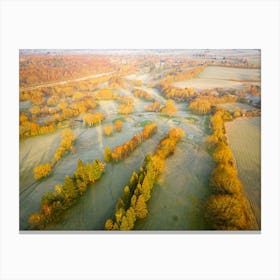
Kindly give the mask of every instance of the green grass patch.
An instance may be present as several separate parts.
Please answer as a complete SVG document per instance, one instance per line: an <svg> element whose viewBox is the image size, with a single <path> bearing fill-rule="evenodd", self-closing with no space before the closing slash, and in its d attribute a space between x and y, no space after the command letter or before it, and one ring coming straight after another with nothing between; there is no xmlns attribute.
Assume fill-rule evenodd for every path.
<svg viewBox="0 0 280 280"><path fill-rule="evenodd" d="M148 124L152 123L154 121L148 120L143 120L143 121L136 123L135 127L136 126L137 127L141 127L139 126L143 127Z"/></svg>
<svg viewBox="0 0 280 280"><path fill-rule="evenodd" d="M185 117L186 120L191 123L197 122L199 120L197 118L189 117Z"/></svg>

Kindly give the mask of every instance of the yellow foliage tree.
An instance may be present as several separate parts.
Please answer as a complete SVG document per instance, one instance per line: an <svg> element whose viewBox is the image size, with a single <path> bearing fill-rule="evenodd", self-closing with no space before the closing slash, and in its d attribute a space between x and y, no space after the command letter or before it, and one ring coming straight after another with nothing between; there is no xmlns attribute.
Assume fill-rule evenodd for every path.
<svg viewBox="0 0 280 280"><path fill-rule="evenodd" d="M37 180L42 178L48 176L51 171L52 168L50 164L48 163L44 164L38 166L34 168L34 178Z"/></svg>
<svg viewBox="0 0 280 280"><path fill-rule="evenodd" d="M113 132L113 128L112 125L108 125L110 124L106 125L103 127L103 131L106 136L111 136Z"/></svg>
<svg viewBox="0 0 280 280"><path fill-rule="evenodd" d="M144 196L142 195L140 195L137 200L135 207L135 211L136 217L137 218L141 219L146 217L148 213L147 207Z"/></svg>
<svg viewBox="0 0 280 280"><path fill-rule="evenodd" d="M174 102L170 99L168 101L167 99L166 105L163 107L162 107L160 111L165 114L167 114L169 116L174 115L178 110L178 109Z"/></svg>

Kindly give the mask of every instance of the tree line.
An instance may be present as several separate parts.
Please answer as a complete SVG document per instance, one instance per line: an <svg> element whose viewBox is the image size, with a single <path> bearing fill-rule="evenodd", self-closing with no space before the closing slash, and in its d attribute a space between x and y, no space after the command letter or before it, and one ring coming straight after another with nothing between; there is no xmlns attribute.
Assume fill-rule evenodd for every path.
<svg viewBox="0 0 280 280"><path fill-rule="evenodd" d="M212 106L217 105L215 104L229 103L233 103L237 101L238 97L230 94L223 94L225 95L215 96L205 96L199 97L194 100L189 104L189 108L193 113L201 115L209 114L211 111Z"/></svg>
<svg viewBox="0 0 280 280"><path fill-rule="evenodd" d="M133 95L136 97L149 101L153 99L151 94L143 90L139 89L135 89L133 92Z"/></svg>
<svg viewBox="0 0 280 280"><path fill-rule="evenodd" d="M69 208L76 203L76 202L86 191L89 185L94 183L100 179L103 173L105 166L101 161L97 159L91 162L84 163L79 159L77 163L77 168L74 172L73 177L66 176L63 185L54 185L54 191L50 192L46 192L41 198L41 207L40 212L31 214L29 217L29 224L32 229L44 229L48 224L57 222L63 213Z"/></svg>
<svg viewBox="0 0 280 280"><path fill-rule="evenodd" d="M255 229L255 218L249 203L246 197L244 186L238 177L238 173L234 161L233 154L227 142L225 134L224 121L228 120L228 114L224 114L225 111L217 109L210 119L212 130L212 134L207 138L206 143L211 152L213 159L216 163L216 166L212 172L209 183L212 193L208 199L205 206L205 216L207 224L211 229L220 230L250 230Z"/></svg>
<svg viewBox="0 0 280 280"><path fill-rule="evenodd" d="M75 150L74 149L73 144L77 137L76 136L74 132L70 129L66 129L62 131L61 136L61 141L60 145L55 152L54 156L50 163L47 163L36 166L33 171L34 173L34 177L37 181L38 180L49 175L53 167L61 158L66 152Z"/></svg>
<svg viewBox="0 0 280 280"><path fill-rule="evenodd" d="M147 203L150 199L152 190L157 179L164 169L165 161L166 158L174 153L177 142L186 135L181 128L172 128L164 139L161 140L156 149L154 156L146 155L143 165L137 173L133 171L129 184L124 187L122 196L118 201L115 209L114 218L105 220L105 230L133 230L135 225L136 220L145 218L148 214L148 210Z"/></svg>

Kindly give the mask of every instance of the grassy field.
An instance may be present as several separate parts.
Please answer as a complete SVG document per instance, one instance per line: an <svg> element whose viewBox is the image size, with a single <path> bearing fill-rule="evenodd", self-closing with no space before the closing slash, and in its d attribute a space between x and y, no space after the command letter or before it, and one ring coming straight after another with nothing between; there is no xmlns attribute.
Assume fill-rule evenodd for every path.
<svg viewBox="0 0 280 280"><path fill-rule="evenodd" d="M205 70L200 73L199 78L204 79L219 79L223 80L242 81L240 82L249 81L260 81L260 69L252 69L240 68L230 67L212 66L208 66Z"/></svg>
<svg viewBox="0 0 280 280"><path fill-rule="evenodd" d="M204 200L209 194L208 180L211 170L214 165L210 156L200 145L196 145L187 141L184 141L179 143L173 156L167 159L164 173L160 178L154 188L152 197L148 203L149 213L145 219L137 221L135 229L140 230L201 230L205 229L202 206Z"/></svg>
<svg viewBox="0 0 280 280"><path fill-rule="evenodd" d="M240 103L236 102L237 103L229 103L219 104L219 107L221 107L228 110L232 110L236 108L239 108L240 110L244 109L246 110L250 110L254 109L254 107L247 104Z"/></svg>
<svg viewBox="0 0 280 280"><path fill-rule="evenodd" d="M175 81L174 86L181 88L192 87L197 89L218 88L222 87L223 88L239 88L249 83L251 84L260 85L260 69L248 69L229 67L213 66L209 66L201 72L197 78L192 79L184 81L176 82Z"/></svg>
<svg viewBox="0 0 280 280"><path fill-rule="evenodd" d="M40 198L47 190L52 190L54 185L63 183L65 175L71 175L76 168L78 157L86 162L98 158L102 160L105 146L112 148L123 143L131 138L135 132L143 130L141 126L135 124L145 124L153 121L157 122L159 129L157 134L144 143L122 162L115 164L108 164L105 173L100 181L88 189L86 195L81 198L79 202L66 212L59 223L48 226L49 230L102 230L106 219L114 212L114 208L123 188L128 182L132 172L140 167L147 153L153 153L156 146L161 138L163 138L171 127L179 126L183 128L187 136L186 141L179 144L174 161L171 157L167 167L167 176L162 181L163 186L172 192L168 186L176 179L177 195L183 194L184 198L173 216L178 216L165 224L163 220L159 221L171 229L193 229L197 224L199 228L203 227L201 219L196 213L198 203L205 195L206 182L211 163L208 167L209 157L204 151L204 116L196 116L197 121L191 124L184 117L194 117L183 111L186 106L179 106L179 112L171 118L163 117L159 114L150 112L132 114L125 118L123 131L110 137L105 137L102 132L102 125L91 128L80 127L75 129L78 138L75 144L75 152L67 154L58 163L49 177L38 181L33 180L33 168L37 165L49 161L59 144L61 131L50 134L28 138L20 142L20 229L28 229L27 221L30 214L40 210ZM175 194L167 196L155 189L155 199L148 203L152 210L148 218L154 222L143 225L143 229L154 229L158 225L157 220L161 211L158 205L159 201L164 205L174 205ZM112 123L119 118L124 118L113 111L107 117L103 124ZM99 109L105 112L107 108L112 108L116 105L114 101L102 101ZM179 169L177 161L182 165ZM185 161L186 157L192 161Z"/></svg>
<svg viewBox="0 0 280 280"><path fill-rule="evenodd" d="M226 130L229 137L229 143L234 153L239 174L239 176L244 185L257 220L259 227L261 226L261 156L261 128L260 130L261 120L259 116L254 118L238 119L231 122L226 122Z"/></svg>
<svg viewBox="0 0 280 280"><path fill-rule="evenodd" d="M189 109L186 102L175 102L178 110L174 115L169 116L160 112L148 112L144 109L153 102L137 98L132 94L134 89L141 89L151 94L153 100L159 101L162 107L166 104L166 99L157 88L151 88L149 84L157 84L163 71L172 70L172 65L167 61L163 68L157 72L147 73L144 66L134 73L128 71L123 75L124 80L142 80L143 85L138 87L132 86L128 82L125 89L121 87L111 91L122 97L127 96L133 99L133 113L124 116L119 114L120 100L97 100L98 105L94 111L104 113L105 119L101 125L88 128L82 124L83 113L76 117L74 130L77 136L73 150L67 153L56 163L48 177L36 181L33 177L34 167L51 161L61 141L62 128L52 133L28 138L20 141L20 154L19 158L20 176L20 230L29 229L28 218L33 213L40 212L41 198L47 191L52 191L54 186L63 183L66 175L72 176L77 167L77 161L89 162L95 159L104 160L104 152L106 145L112 150L116 146L121 145L133 137L135 133L142 131L143 126L151 122L156 122L158 126L158 132L139 146L125 159L117 163L107 163L104 174L100 180L93 185L88 187L87 192L70 208L63 213L62 219L55 224L49 224L46 230L103 230L106 219L110 218L115 211L116 204L122 194L124 186L128 184L133 171L137 171L142 164L147 153L153 154L160 140L164 138L172 127L181 127L187 136L177 144L174 154L167 158L165 170L159 178L154 187L152 196L148 203L149 215L144 219L136 222L135 230L204 230L203 205L210 193L208 181L211 171L214 167L214 163L205 146L205 139L210 132L209 123L209 115L202 116L193 114ZM244 184L259 224L260 223L260 118L240 119L226 123L231 146L235 155L240 177ZM209 66L195 79L173 83L180 88L191 87L202 89L219 87L226 88L239 88L248 84L260 84L260 71L256 69L250 69L227 67ZM123 130L119 132L114 131L110 137L105 136L103 130L104 125L113 125L116 120L123 120ZM227 109L251 109L251 106L238 103L221 105ZM33 104L29 101L20 101L20 111L27 111ZM99 84L97 89L104 87L111 87L107 80ZM49 116L40 115L40 121ZM193 68L187 64L183 70Z"/></svg>

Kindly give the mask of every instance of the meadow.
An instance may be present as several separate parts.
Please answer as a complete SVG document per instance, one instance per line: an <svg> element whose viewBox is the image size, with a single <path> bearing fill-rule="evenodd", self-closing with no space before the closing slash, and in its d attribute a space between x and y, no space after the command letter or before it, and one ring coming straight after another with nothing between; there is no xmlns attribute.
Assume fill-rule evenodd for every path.
<svg viewBox="0 0 280 280"><path fill-rule="evenodd" d="M249 69L229 67L215 66L210 66L200 73L198 77L184 81L181 81L174 83L174 86L181 88L190 87L197 89L222 88L241 88L249 84L260 85L260 69Z"/></svg>
<svg viewBox="0 0 280 280"><path fill-rule="evenodd" d="M207 141L212 132L211 119L216 110L223 110L235 120L226 123L226 131L237 165L238 171L260 227L260 162L259 158L260 136L258 118L238 117L232 113L237 108L246 111L257 110L254 104L244 103L236 91L233 95L223 90L237 88L260 83L259 70L255 64L247 68L248 60L244 59L249 53L245 51L236 54L236 58L232 59L232 52L227 62L231 66L201 65L208 62L207 58L197 60L195 53L186 52L185 57L175 51L175 55L163 54L154 53L148 56L119 54L113 55L74 55L66 54L60 58L34 54L22 55L20 98L19 105L20 110L19 183L20 218L19 225L20 230L40 229L49 230L104 230L106 221L115 216L119 228L129 228L120 222L127 219L122 209L128 206L124 193L125 187L131 184L132 175L136 172L141 178L148 156L160 154L159 173L151 187L151 197L145 198L143 211L147 208L146 215L132 222L135 230L208 230L209 225L205 211L205 204L212 192L209 186L209 179L215 166L212 154L213 150ZM85 164L91 162L98 158L105 166L97 180L90 181L82 169L79 159ZM148 195L144 191L144 180L139 178L138 185L130 189L129 200L133 201L132 192L139 196ZM206 92L201 98L199 89L213 89L219 87L221 90L215 98ZM156 124L156 131L150 135L142 134L149 124ZM173 128L181 133L180 140L173 143L174 137L169 135ZM43 169L36 175L35 169L49 164L49 169ZM52 75L46 76L41 64L50 71ZM66 69L68 64L69 70L63 76L58 69ZM193 110L192 103L196 103L198 110ZM249 89L246 95L252 94ZM259 91L258 87L251 90Z"/></svg>

